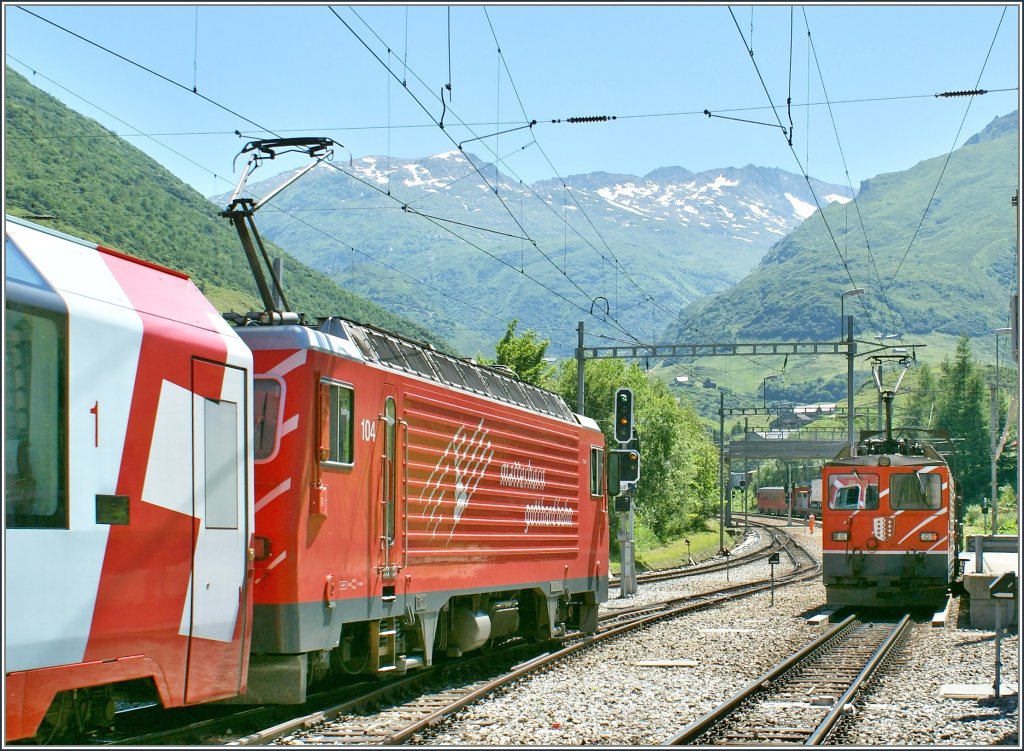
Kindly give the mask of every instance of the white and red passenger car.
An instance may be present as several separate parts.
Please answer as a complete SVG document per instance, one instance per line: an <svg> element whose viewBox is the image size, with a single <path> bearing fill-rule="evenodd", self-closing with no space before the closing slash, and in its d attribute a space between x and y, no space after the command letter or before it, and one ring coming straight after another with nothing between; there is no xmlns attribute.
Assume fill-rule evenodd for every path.
<svg viewBox="0 0 1024 751"><path fill-rule="evenodd" d="M5 739L10 740L35 735L48 710L76 717L83 724L113 713L111 685L153 691L166 708L201 703L236 695L245 689L251 621L249 545L253 527L250 441L252 354L185 275L7 217L5 224L5 533L4 537Z"/></svg>

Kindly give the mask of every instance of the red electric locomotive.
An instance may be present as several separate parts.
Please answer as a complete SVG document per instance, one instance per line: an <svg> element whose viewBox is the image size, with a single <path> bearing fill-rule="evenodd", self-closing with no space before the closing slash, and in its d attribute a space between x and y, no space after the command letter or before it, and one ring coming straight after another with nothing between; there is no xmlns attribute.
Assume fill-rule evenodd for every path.
<svg viewBox="0 0 1024 751"><path fill-rule="evenodd" d="M252 702L302 702L308 686L331 673L381 674L428 666L440 655L455 656L511 638L548 639L569 629L596 630L598 605L608 597L608 527L604 438L595 421L574 415L561 398L501 372L439 353L430 347L352 321L323 317L315 327L300 325L265 254L253 220L254 211L304 173L300 172L259 202L239 196L250 171L279 150L300 149L319 161L329 157L330 138L254 140L242 150L253 155L224 214L236 227L266 309L239 322L238 333L255 354L255 515L256 519L254 630L248 692L242 700Z"/></svg>
<svg viewBox="0 0 1024 751"><path fill-rule="evenodd" d="M301 702L310 683L330 672L381 673L430 665L438 655L456 655L511 637L546 639L569 629L595 630L598 604L607 598L608 524L604 483L604 438L594 422L574 415L560 398L493 369L468 363L380 330L332 317L314 328L295 325L238 328L255 357L256 560L253 652L247 701Z"/></svg>
<svg viewBox="0 0 1024 751"><path fill-rule="evenodd" d="M848 446L824 466L822 484L825 501L822 508L823 576L828 604L858 606L925 607L940 606L957 572L958 539L955 486L948 464L932 443L923 442L908 431L894 437L891 428L891 393L886 392L887 426L884 434L873 434L860 442L857 455L852 455Z"/></svg>

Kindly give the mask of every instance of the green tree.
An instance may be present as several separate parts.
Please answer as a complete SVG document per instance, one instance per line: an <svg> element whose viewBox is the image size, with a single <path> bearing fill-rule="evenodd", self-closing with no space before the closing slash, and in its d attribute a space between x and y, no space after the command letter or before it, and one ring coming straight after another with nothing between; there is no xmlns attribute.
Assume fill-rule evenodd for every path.
<svg viewBox="0 0 1024 751"><path fill-rule="evenodd" d="M614 392L621 387L631 388L634 395L634 425L640 442L641 476L637 487L636 512L639 521L661 541L666 542L688 531L699 529L717 507L717 450L692 405L677 401L663 382L650 378L635 364L627 366L622 360L602 359L585 362L583 413L598 422L610 447L617 446L613 434ZM566 361L558 373L555 388L570 405L576 405L576 369L574 361Z"/></svg>
<svg viewBox="0 0 1024 751"><path fill-rule="evenodd" d="M934 423L938 392L934 376L931 369L925 362L915 372L916 385L909 391L901 426L915 427L931 429Z"/></svg>
<svg viewBox="0 0 1024 751"><path fill-rule="evenodd" d="M935 427L947 432L957 443L955 462L953 466L965 500L978 499L989 494L990 474L990 431L987 418L988 413L981 373L973 360L968 337L959 339L953 361L946 359L941 365L940 394L936 407Z"/></svg>
<svg viewBox="0 0 1024 751"><path fill-rule="evenodd" d="M481 357L476 358L480 363L504 365L512 369L521 380L546 389L556 369L544 360L550 339L539 341L537 332L528 329L520 335L515 334L519 319L513 319L509 323L505 334L495 348L497 359L491 360Z"/></svg>

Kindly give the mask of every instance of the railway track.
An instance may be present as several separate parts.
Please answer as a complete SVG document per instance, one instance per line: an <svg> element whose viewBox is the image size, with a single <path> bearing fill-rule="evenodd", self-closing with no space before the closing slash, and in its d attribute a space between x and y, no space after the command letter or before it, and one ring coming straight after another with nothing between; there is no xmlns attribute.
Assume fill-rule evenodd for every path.
<svg viewBox="0 0 1024 751"><path fill-rule="evenodd" d="M762 675L725 702L666 741L663 745L822 745L856 695L900 646L909 630L910 616L905 616L896 623L864 623L852 615Z"/></svg>
<svg viewBox="0 0 1024 751"><path fill-rule="evenodd" d="M338 708L332 712L332 718L324 722L321 717L299 719L236 741L238 745L264 744L291 734L295 742L305 745L394 745L403 743L441 722L448 716L483 697L509 686L532 672L546 669L576 651L649 624L765 590L772 584L767 581L757 581L700 594L605 615L601 620L598 633L588 637L569 637L557 648L493 677L476 680L463 680L459 686L446 686L368 715L357 715ZM792 570L774 583L779 586L804 580L818 575L818 562L794 543L782 547L791 561Z"/></svg>
<svg viewBox="0 0 1024 751"><path fill-rule="evenodd" d="M759 542L754 549L738 555L720 556L703 562L699 564L644 571L637 574L637 584L651 583L718 572L726 569L757 562L764 559L783 548L788 537L780 526L750 520L749 524L757 529L764 542ZM616 588L620 586L620 578L616 576L609 576L609 588Z"/></svg>
<svg viewBox="0 0 1024 751"><path fill-rule="evenodd" d="M194 726L124 739L118 743L134 745L216 743L222 745L264 745L288 736L305 745L398 745L489 693L493 693L535 671L543 670L574 652L648 624L780 586L820 576L820 564L791 539L767 525L771 539L767 545L733 560L731 566L758 561L776 551L787 558L790 570L772 581L758 580L602 614L597 635L571 635L545 645L512 642L476 658L408 674L400 679L379 683L321 694L302 708L292 707L290 712L303 714L281 720L283 707L249 708L235 715L197 722ZM720 561L711 570L725 568ZM538 649L549 650L538 656Z"/></svg>

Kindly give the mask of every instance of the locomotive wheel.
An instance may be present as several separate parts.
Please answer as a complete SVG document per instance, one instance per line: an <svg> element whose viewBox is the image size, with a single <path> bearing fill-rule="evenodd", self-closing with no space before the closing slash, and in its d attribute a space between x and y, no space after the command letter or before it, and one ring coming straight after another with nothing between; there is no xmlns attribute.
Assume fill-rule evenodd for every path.
<svg viewBox="0 0 1024 751"><path fill-rule="evenodd" d="M79 742L89 730L112 726L114 707L109 691L102 689L78 689L59 692L55 697L36 735L42 743Z"/></svg>
<svg viewBox="0 0 1024 751"><path fill-rule="evenodd" d="M361 642L355 635L342 638L342 644L332 652L332 663L343 672L350 675L357 675L363 673L368 667L370 655L367 649L359 649Z"/></svg>

